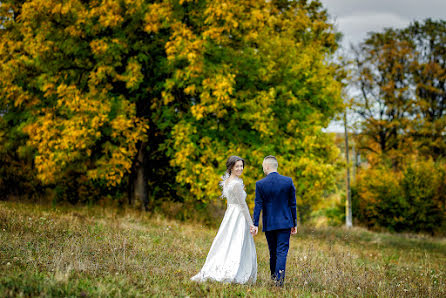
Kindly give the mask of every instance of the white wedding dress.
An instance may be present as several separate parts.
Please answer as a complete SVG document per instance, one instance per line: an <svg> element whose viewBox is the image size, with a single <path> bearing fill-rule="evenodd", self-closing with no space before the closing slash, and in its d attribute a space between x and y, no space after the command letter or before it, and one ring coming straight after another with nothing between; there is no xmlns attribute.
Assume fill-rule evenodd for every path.
<svg viewBox="0 0 446 298"><path fill-rule="evenodd" d="M214 239L204 265L199 273L191 278L191 280L200 282L210 280L221 282L236 283L242 284L247 283L255 283L257 276L257 259L255 246L253 237L250 233L250 225L252 225L252 221L246 201L246 191L245 193L242 179L238 178L234 178L223 185L223 196L227 198L227 209L217 234Z"/></svg>

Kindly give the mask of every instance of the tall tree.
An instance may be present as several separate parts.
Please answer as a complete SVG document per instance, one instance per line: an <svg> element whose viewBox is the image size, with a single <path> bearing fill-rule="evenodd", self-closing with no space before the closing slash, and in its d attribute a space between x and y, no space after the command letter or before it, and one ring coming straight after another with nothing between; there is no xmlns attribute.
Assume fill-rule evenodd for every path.
<svg viewBox="0 0 446 298"><path fill-rule="evenodd" d="M445 100L446 90L446 53L444 45L446 40L446 22L427 19L423 23L415 22L404 29L388 29L380 33L370 33L367 39L355 48L355 60L356 76L354 80L360 93L356 97L355 111L362 119L362 133L360 137L362 148L369 150L371 160L375 157L390 157L395 166L407 152L418 153L438 159L446 156L446 142L444 137L446 132Z"/></svg>
<svg viewBox="0 0 446 298"><path fill-rule="evenodd" d="M319 1L259 1L255 0L229 1L164 0L160 1L125 0L67 1L44 0L2 1L3 29L0 48L1 103L7 114L15 113L20 121L20 131L27 139L25 146L32 151L39 179L47 183L58 183L62 177L82 176L103 186L114 188L128 185L132 201L146 207L149 195L176 196L181 199L205 202L218 196L217 183L227 157L231 154L243 155L258 170L247 169L246 183L252 192L255 179L261 178L260 163L266 154L278 155L283 173L295 178L302 219L308 216L311 205L335 184L333 179L338 153L330 138L322 130L334 115L342 110L341 85L335 77L338 68L329 61L337 45L336 35Z"/></svg>
<svg viewBox="0 0 446 298"><path fill-rule="evenodd" d="M409 43L398 38L398 32L392 29L388 29L382 33L371 33L367 39L354 49L355 57L354 63L356 68L354 79L360 92L356 98L353 109L362 119L362 132L360 140L361 149L367 149L376 156L389 156L396 158L400 151L401 145L404 141L404 134L408 127L408 119L412 112L412 106L410 82L410 63L413 59L414 54Z"/></svg>
<svg viewBox="0 0 446 298"><path fill-rule="evenodd" d="M147 185L147 142L156 129L148 130L153 121L150 107L160 89L156 83L164 80L165 53L163 47L169 37L167 33L154 34L147 32L148 19L158 10L158 6L139 1L35 1L2 1L1 12L3 17L1 41L1 92L2 106L8 116L14 113L19 133L29 136L25 145L35 150L34 163L42 182L57 184L64 178L83 177L88 180L97 181L98 186L114 188L127 182L128 173L133 172L131 184L136 184L139 188L133 188L141 201L146 201Z"/></svg>
<svg viewBox="0 0 446 298"><path fill-rule="evenodd" d="M428 19L423 22L415 22L402 32L402 38L411 43L414 50L415 56L410 71L415 89L414 105L415 105L413 114L415 119L411 132L413 138L417 140L418 146L423 155L431 156L435 159L446 157L446 60L446 21L442 20L436 21Z"/></svg>
<svg viewBox="0 0 446 298"><path fill-rule="evenodd" d="M307 220L312 207L334 183L333 179L338 153L332 141L321 129L327 126L331 118L343 108L340 94L341 84L334 78L337 70L328 60L336 48L336 37L331 25L327 23L326 13L317 1L214 1L205 12L204 24L214 24L205 28L200 39L198 33L191 34L185 44L202 42L204 46L199 54L184 53L194 59L177 75L182 79L172 82L172 88L182 88L193 97L191 109L182 115L182 120L174 126L172 165L179 169L177 180L185 191L181 196L205 202L219 196L218 181L224 169L224 161L232 154L243 156L248 162L244 180L250 193L254 193L254 182L263 176L260 166L264 157L270 153L278 156L281 173L293 177L296 182L300 219ZM172 52L176 54L185 48L180 43Z"/></svg>

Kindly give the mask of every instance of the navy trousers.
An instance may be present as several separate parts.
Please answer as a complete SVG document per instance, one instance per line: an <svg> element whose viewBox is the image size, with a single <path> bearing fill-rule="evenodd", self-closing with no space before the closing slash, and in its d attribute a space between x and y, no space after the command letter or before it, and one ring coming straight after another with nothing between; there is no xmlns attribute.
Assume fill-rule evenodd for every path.
<svg viewBox="0 0 446 298"><path fill-rule="evenodd" d="M286 261L287 256L289 248L289 244L291 229L290 228L286 229L275 230L269 231L265 231L265 233L270 253L270 267L271 275L272 279L276 281L280 285L282 285L285 277Z"/></svg>

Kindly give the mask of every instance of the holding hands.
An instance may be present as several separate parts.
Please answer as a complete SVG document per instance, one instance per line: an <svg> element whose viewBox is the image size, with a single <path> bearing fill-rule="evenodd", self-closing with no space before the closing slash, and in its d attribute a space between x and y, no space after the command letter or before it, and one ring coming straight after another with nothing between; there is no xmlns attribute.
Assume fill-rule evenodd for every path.
<svg viewBox="0 0 446 298"><path fill-rule="evenodd" d="M251 225L250 228L250 233L254 236L258 234L258 227L257 227L253 225ZM297 234L297 226L292 228L291 229L291 235L293 235Z"/></svg>
<svg viewBox="0 0 446 298"><path fill-rule="evenodd" d="M291 235L293 235L297 234L297 226L292 228L291 229Z"/></svg>
<svg viewBox="0 0 446 298"><path fill-rule="evenodd" d="M253 225L251 225L250 228L250 232L253 236L257 235L258 231L258 227L257 227Z"/></svg>

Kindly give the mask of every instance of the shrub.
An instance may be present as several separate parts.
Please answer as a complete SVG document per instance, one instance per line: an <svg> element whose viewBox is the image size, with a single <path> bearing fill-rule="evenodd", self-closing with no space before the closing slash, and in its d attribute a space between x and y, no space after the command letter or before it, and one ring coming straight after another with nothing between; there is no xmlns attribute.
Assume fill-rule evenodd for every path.
<svg viewBox="0 0 446 298"><path fill-rule="evenodd" d="M435 162L431 160L420 160L408 158L400 171L395 171L385 165L380 165L376 167L360 171L352 188L352 202L353 216L359 223L371 228L385 228L389 230L398 232L405 231L439 233L445 225L446 219L445 204L446 198L445 187L446 177L445 164L441 162Z"/></svg>

